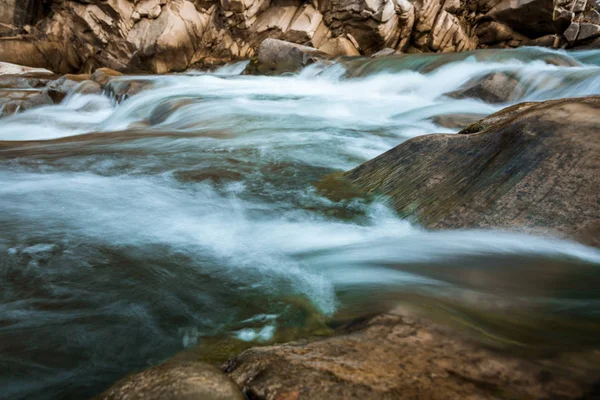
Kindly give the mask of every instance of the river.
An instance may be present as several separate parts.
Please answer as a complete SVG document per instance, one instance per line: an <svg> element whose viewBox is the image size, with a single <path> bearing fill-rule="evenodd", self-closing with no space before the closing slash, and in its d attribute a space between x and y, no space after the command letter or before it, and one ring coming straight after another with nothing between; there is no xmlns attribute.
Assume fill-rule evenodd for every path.
<svg viewBox="0 0 600 400"><path fill-rule="evenodd" d="M349 60L326 67L310 66L296 76L272 77L242 76L243 62L210 73L192 72L174 75L120 78L150 81L153 88L126 99L103 95L71 95L58 105L38 108L0 119L0 399L84 398L96 394L129 372L153 365L184 349L228 339L251 345L327 331L327 323L343 315L382 311L395 295L443 298L451 302L477 295L544 306L544 312L578 318L599 327L600 251L576 243L509 232L479 231L429 232L396 216L382 198L374 202L359 198L334 201L321 195L314 184L329 174L350 169L417 135L457 131L436 125L436 116L451 114L489 114L508 106L445 96L473 78L497 71L514 72L526 90L521 102L600 94L600 51L566 52L526 48L516 50ZM575 343L598 340L586 330L570 336ZM468 271L479 271L476 281Z"/></svg>

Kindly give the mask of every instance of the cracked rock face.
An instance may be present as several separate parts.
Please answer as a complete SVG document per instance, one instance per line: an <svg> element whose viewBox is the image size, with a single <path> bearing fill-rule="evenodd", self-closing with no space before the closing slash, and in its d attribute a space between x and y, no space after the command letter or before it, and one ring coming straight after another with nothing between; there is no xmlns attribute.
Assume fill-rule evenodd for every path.
<svg viewBox="0 0 600 400"><path fill-rule="evenodd" d="M510 0L185 0L0 0L0 60L20 64L46 68L58 73L89 73L102 66L125 72L141 72L162 73L185 70L191 67L206 67L236 60L252 58L263 40L270 37L312 47L332 56L372 55L385 48L400 52L454 52L490 47L514 47L526 44L549 44L555 41L549 37L558 32L569 46L590 43L600 36L600 10L594 0Z"/></svg>
<svg viewBox="0 0 600 400"><path fill-rule="evenodd" d="M332 56L349 55L371 55L386 47L401 52L445 52L471 50L480 46L479 36L484 36L483 46L512 46L531 38L514 27L516 20L536 8L539 15L552 14L552 5L539 12L540 4L548 0L536 0L534 6L528 2L445 0L310 0L102 0L90 0L83 2L72 0L0 0L0 59L19 64L48 68L58 73L78 72L89 73L102 66L121 71L161 73L184 70L194 66L205 67L234 60L254 57L261 42L268 37L313 47ZM594 36L594 30L587 26L579 36ZM480 21L489 22L485 31L477 31ZM552 18L545 18L545 23L552 25Z"/></svg>
<svg viewBox="0 0 600 400"><path fill-rule="evenodd" d="M600 3L596 0L555 0L553 17L555 26L558 34L562 34L570 47L577 46L596 47L600 46Z"/></svg>

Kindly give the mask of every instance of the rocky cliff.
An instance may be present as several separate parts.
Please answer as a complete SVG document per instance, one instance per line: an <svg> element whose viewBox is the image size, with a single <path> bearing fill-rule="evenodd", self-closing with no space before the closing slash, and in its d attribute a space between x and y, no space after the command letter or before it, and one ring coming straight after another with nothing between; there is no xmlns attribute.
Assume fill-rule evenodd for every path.
<svg viewBox="0 0 600 400"><path fill-rule="evenodd" d="M59 73L76 72L90 72L99 67L109 67L120 71L161 73L184 70L195 65L204 67L233 60L251 58L260 43L267 37L285 40L313 47L331 55L370 55L384 48L407 52L453 52L485 47L512 47L527 44L553 45L555 32L565 35L564 45L577 45L600 36L599 5L590 1L536 0L230 0L0 0L0 61L47 68Z"/></svg>

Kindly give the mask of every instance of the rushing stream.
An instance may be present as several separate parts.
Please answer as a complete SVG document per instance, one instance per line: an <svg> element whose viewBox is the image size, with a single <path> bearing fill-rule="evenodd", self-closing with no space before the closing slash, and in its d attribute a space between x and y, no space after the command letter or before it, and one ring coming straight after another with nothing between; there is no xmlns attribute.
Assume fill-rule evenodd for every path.
<svg viewBox="0 0 600 400"><path fill-rule="evenodd" d="M600 94L600 51L571 53L525 48L518 50L345 61L326 68L309 67L297 76L275 77L240 76L244 64L229 66L210 74L194 73L166 76L121 78L149 80L153 88L126 99L95 95L72 95L59 105L37 108L0 120L0 397L10 399L78 398L95 395L126 373L155 364L183 349L221 337L257 344L288 335L302 336L323 328L309 326L314 314L331 319L348 310L354 315L382 310L395 295L441 296L450 301L479 295L534 304L550 314L582 319L587 329L599 323L600 250L569 242L505 232L465 231L427 232L397 217L384 203L353 199L335 202L322 196L313 185L329 173L348 170L410 138L427 133L453 131L435 124L435 117L450 114L489 114L507 106L445 96L473 78L497 71L513 71L527 89L522 101ZM575 344L599 340L585 330L568 335Z"/></svg>

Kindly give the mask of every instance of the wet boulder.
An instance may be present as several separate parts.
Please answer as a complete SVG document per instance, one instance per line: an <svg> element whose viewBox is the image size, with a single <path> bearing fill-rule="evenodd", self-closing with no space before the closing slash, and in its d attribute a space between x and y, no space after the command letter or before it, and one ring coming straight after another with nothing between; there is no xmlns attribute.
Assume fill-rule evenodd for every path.
<svg viewBox="0 0 600 400"><path fill-rule="evenodd" d="M73 94L89 95L92 94L97 95L102 94L103 90L101 85L94 81L90 80L86 80L82 82L74 89Z"/></svg>
<svg viewBox="0 0 600 400"><path fill-rule="evenodd" d="M96 82L102 86L106 85L109 81L115 77L122 76L122 73L112 69L108 68L97 68L91 76L91 80Z"/></svg>
<svg viewBox="0 0 600 400"><path fill-rule="evenodd" d="M129 376L118 382L96 399L101 400L192 400L198 399L207 400L244 400L245 398L240 389L230 378L211 365L200 362L185 361L183 362L169 362L149 369L137 374Z"/></svg>
<svg viewBox="0 0 600 400"><path fill-rule="evenodd" d="M33 89L0 89L0 116L5 116L10 115L39 106L54 104L51 97L48 94L47 90Z"/></svg>
<svg viewBox="0 0 600 400"><path fill-rule="evenodd" d="M75 91L82 81L89 80L90 75L76 75L68 74L63 76L58 79L51 82L47 85L49 95L55 103L59 103L69 94Z"/></svg>
<svg viewBox="0 0 600 400"><path fill-rule="evenodd" d="M503 228L550 234L571 238L592 245L600 246L600 199L597 194L600 183L600 96L515 105L473 124L463 130L462 134L428 135L412 139L346 173L345 179L364 193L375 193L386 195L399 214L410 217L427 228L438 229L473 228Z"/></svg>
<svg viewBox="0 0 600 400"><path fill-rule="evenodd" d="M258 50L257 57L250 62L244 73L248 75L278 75L286 73L297 73L305 67L314 63L326 62L330 59L329 55L314 48L280 40L274 39L266 39L261 44Z"/></svg>
<svg viewBox="0 0 600 400"><path fill-rule="evenodd" d="M557 374L534 361L495 352L424 320L400 313L392 312L375 317L356 321L341 329L338 336L308 343L300 342L250 349L221 366L245 391L249 399L272 400L303 400L424 399L430 400L479 399L548 399L552 398L571 399L583 399L595 377L592 373L582 374L571 373L577 368L567 367L565 372Z"/></svg>
<svg viewBox="0 0 600 400"><path fill-rule="evenodd" d="M448 94L448 96L456 99L469 98L473 98L482 100L488 103L504 103L519 100L525 93L525 89L518 79L510 74L502 72L495 72L480 78L475 78L466 83L463 88Z"/></svg>
<svg viewBox="0 0 600 400"><path fill-rule="evenodd" d="M121 78L117 77L109 80L104 88L104 92L109 96L113 98L118 102L120 102L143 91L149 90L154 87L154 81L151 79L135 78Z"/></svg>

